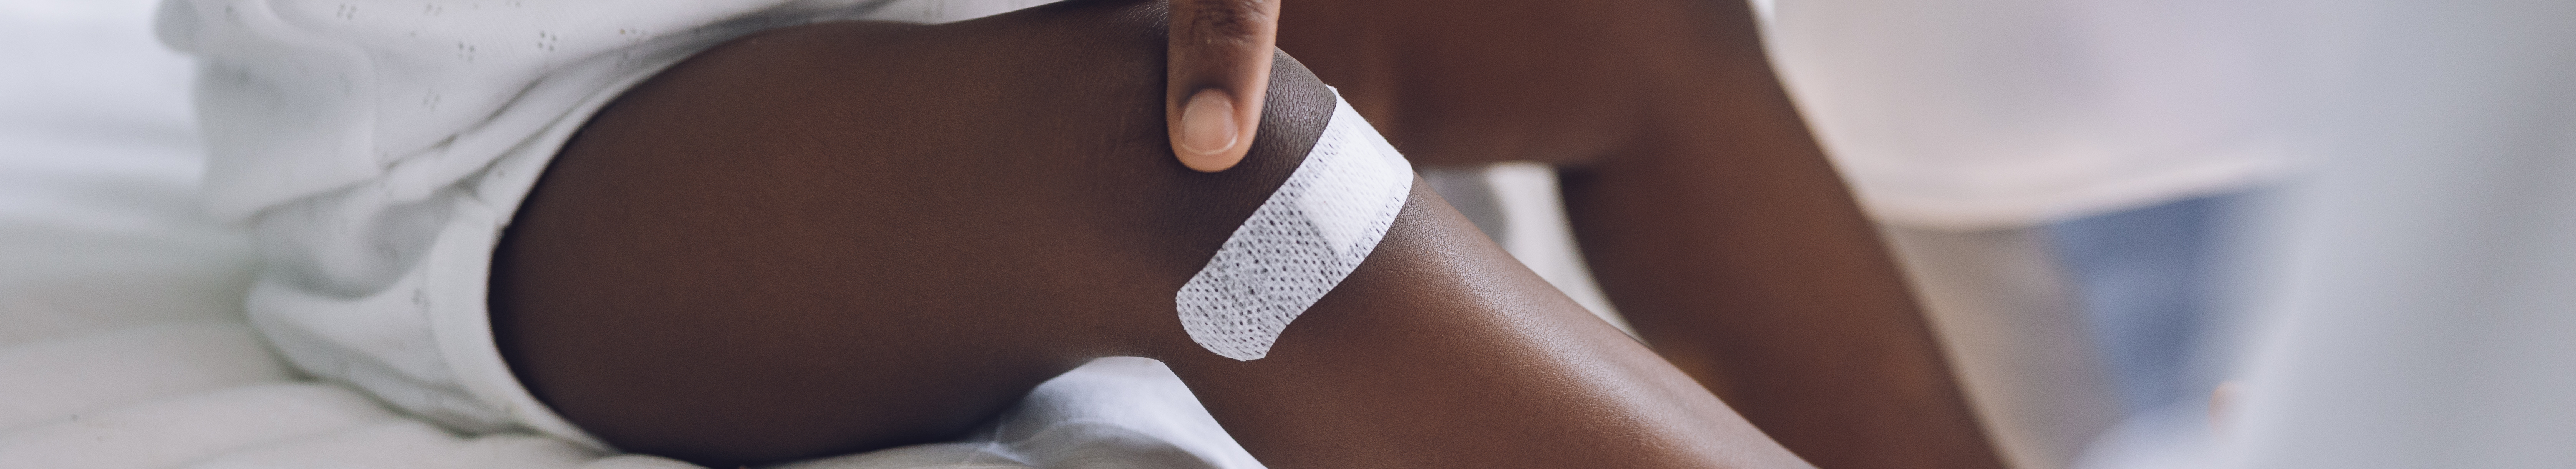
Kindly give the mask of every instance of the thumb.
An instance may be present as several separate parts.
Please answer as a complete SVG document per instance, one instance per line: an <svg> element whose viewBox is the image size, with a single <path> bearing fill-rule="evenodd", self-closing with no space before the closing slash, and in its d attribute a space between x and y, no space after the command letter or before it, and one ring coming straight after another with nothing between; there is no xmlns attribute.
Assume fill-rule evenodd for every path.
<svg viewBox="0 0 2576 469"><path fill-rule="evenodd" d="M1174 152L1185 166L1204 172L1222 171L1236 165L1250 148L1264 104L1277 34L1278 0L1171 0L1167 81L1167 123Z"/></svg>

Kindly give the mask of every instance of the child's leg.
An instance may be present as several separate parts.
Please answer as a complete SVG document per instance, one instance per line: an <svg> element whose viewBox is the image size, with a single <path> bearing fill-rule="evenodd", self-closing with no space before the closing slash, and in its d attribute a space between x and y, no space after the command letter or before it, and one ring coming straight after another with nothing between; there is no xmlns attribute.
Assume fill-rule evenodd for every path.
<svg viewBox="0 0 2576 469"><path fill-rule="evenodd" d="M1653 348L1709 387L1775 439L1823 468L2002 468L1943 360L1942 351L1891 260L1803 123L1764 54L1753 11L1742 0L1292 0L1281 14L1279 48L1296 55L1374 120L1414 161L1431 165L1537 160L1559 164L1568 214L1601 289Z"/></svg>
<svg viewBox="0 0 2576 469"><path fill-rule="evenodd" d="M1274 467L1803 467L1676 369L1573 304L1514 262L1421 186L1369 260L1290 328L1264 360L1236 363L1191 344L1173 313L1173 293L1297 164L1333 109L1329 93L1293 61L1281 58L1256 151L1237 169L1210 175L1181 168L1169 154L1162 122L1160 12L1145 3L1077 1L955 26L827 24L785 30L736 41L665 72L600 113L561 154L522 211L496 259L492 304L501 344L524 383L573 422L619 447L718 465L820 455L951 437L1003 408L1035 384L1095 356L1127 354L1164 358L1245 446Z"/></svg>

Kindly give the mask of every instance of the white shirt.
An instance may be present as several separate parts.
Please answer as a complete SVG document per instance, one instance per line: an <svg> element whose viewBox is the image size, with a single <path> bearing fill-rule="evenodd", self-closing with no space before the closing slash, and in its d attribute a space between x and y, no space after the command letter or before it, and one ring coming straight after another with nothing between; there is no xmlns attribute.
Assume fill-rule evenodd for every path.
<svg viewBox="0 0 2576 469"><path fill-rule="evenodd" d="M1777 3L1769 37L1776 63L1816 132L1869 211L1883 222L1934 229L1981 229L2026 226L2236 188L2278 172L2287 162L2277 146L2265 45L2276 41L2253 9L2265 2L2198 0L2139 2L2115 0L1954 0L1933 2L1881 0L1782 0Z"/></svg>

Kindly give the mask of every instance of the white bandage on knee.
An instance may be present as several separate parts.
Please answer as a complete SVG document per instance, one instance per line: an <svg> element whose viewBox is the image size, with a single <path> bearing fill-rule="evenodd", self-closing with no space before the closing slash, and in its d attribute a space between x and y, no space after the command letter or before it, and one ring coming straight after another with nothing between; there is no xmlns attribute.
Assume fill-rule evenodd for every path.
<svg viewBox="0 0 2576 469"><path fill-rule="evenodd" d="M1407 200L1414 177L1409 163L1351 107L1336 96L1336 109L1320 138L1298 168L1224 243L1211 260L1178 291L1175 303L1184 329L1196 343L1221 356L1245 361L1263 358L1287 326L1352 272L1378 244Z"/></svg>

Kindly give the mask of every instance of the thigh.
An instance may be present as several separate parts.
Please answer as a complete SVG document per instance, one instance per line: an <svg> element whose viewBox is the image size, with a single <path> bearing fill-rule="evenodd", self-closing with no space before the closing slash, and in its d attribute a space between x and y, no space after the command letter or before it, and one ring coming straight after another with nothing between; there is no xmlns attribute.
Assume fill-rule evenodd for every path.
<svg viewBox="0 0 2576 469"><path fill-rule="evenodd" d="M598 114L559 154L515 221L496 256L492 302L496 333L514 370L536 395L576 424L622 449L679 457L719 467L952 438L1007 406L1041 381L1099 355L1144 354L1144 344L1184 337L1171 313L1172 294L1303 157L1333 109L1330 91L1282 55L1261 133L1243 167L1215 175L1186 170L1166 149L1160 100L1164 67L1158 5L1121 2L1070 2L972 22L938 26L861 23L816 24L759 34L705 52L640 85Z"/></svg>

